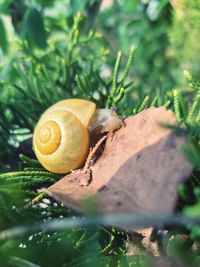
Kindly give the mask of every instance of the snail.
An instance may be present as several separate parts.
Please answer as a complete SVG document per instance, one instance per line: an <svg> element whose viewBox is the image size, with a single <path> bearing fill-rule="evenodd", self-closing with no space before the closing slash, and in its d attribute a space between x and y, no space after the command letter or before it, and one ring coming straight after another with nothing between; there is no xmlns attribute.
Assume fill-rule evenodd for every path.
<svg viewBox="0 0 200 267"><path fill-rule="evenodd" d="M49 108L43 113L36 126L33 135L33 147L37 158L43 167L49 171L55 173L67 173L80 167L87 158L89 152L90 142L90 133L97 132L112 132L120 128L122 124L121 120L113 110L107 109L97 109L95 103L82 99L69 99L60 101Z"/></svg>

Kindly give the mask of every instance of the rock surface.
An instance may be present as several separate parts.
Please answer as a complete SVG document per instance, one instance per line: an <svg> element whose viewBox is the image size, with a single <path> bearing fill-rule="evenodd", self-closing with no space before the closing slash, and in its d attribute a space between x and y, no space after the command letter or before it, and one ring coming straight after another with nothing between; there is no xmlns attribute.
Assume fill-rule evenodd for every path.
<svg viewBox="0 0 200 267"><path fill-rule="evenodd" d="M134 116L128 117L125 121L125 126L116 132L113 136L109 136L106 142L104 151L92 168L92 179L89 185L85 187L81 187L78 182L85 175L81 171L69 174L47 189L47 193L67 206L79 211L83 211L83 207L84 199L94 196L98 204L99 211L105 213L116 213L120 212L137 213L165 213L172 212L176 203L178 186L182 182L190 175L192 168L180 151L181 147L185 145L186 141L185 136L177 136L168 129L161 126L162 123L169 124L175 124L175 118L172 112L162 108L156 108L152 107Z"/></svg>

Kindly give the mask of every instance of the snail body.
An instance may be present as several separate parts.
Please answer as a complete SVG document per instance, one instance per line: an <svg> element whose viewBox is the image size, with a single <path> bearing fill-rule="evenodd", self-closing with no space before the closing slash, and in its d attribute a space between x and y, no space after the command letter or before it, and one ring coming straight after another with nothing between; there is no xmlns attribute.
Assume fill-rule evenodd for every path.
<svg viewBox="0 0 200 267"><path fill-rule="evenodd" d="M90 132L100 127L103 132L106 125L104 121L110 121L104 119L106 111L101 114L96 108L96 105L91 101L80 99L68 99L60 101L49 108L43 113L35 128L33 136L33 147L37 158L43 167L52 172L57 173L66 173L80 167L86 159L89 151L90 137ZM115 128L117 128L117 119Z"/></svg>

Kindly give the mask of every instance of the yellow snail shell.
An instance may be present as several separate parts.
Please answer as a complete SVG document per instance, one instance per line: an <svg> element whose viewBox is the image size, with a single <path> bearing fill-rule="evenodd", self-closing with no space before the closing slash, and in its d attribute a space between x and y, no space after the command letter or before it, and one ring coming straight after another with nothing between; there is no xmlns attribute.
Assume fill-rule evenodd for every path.
<svg viewBox="0 0 200 267"><path fill-rule="evenodd" d="M112 131L121 127L121 121L114 111L106 109L98 110L93 102L81 99L67 99L59 102L47 109L42 115L34 130L33 139L33 146L37 158L43 167L52 172L57 173L65 173L78 168L83 164L87 157L89 149L89 132L98 130L103 131Z"/></svg>

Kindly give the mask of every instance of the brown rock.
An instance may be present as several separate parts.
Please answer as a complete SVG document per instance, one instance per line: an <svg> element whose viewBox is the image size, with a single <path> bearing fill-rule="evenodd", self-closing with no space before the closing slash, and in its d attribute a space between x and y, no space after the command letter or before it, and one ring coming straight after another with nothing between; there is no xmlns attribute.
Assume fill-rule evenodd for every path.
<svg viewBox="0 0 200 267"><path fill-rule="evenodd" d="M163 213L172 212L177 198L177 189L179 184L187 178L192 170L191 166L183 156L180 150L186 141L184 137L175 135L170 129L165 128L160 125L161 123L170 124L175 124L175 119L173 113L163 108L156 108L152 107L134 116L128 117L125 121L125 125L112 136L108 137L103 153L92 168L92 180L88 186L81 188L77 181L81 179L81 172L73 173L67 175L55 184L48 188L47 192L56 199L62 202L67 206L79 211L83 211L83 200L91 196L95 197L99 206L99 210L104 213L110 212L115 213L121 212L136 213Z"/></svg>

